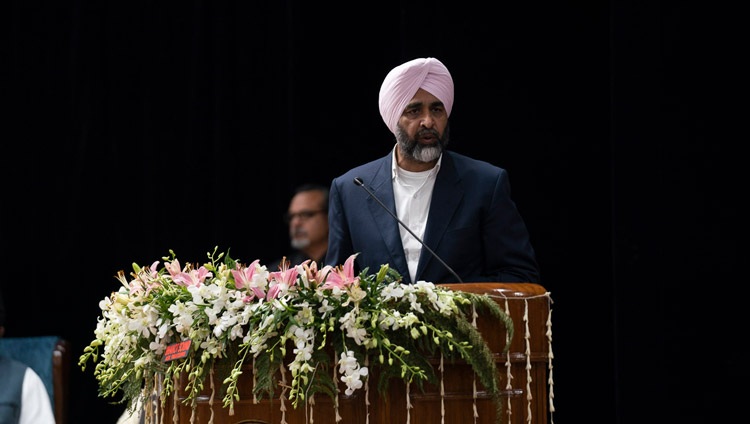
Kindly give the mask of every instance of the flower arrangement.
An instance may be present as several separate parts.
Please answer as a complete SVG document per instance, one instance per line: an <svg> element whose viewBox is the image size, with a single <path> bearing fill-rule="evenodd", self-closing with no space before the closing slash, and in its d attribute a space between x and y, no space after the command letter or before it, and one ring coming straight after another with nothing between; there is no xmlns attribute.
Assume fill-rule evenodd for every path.
<svg viewBox="0 0 750 424"><path fill-rule="evenodd" d="M438 380L427 357L438 354L450 360L461 359L470 364L480 382L496 400L498 412L502 411L494 357L471 320L480 310L497 318L506 328L510 339L513 328L511 319L489 296L455 291L423 281L410 285L401 284L400 274L384 264L375 275L366 270L354 275L354 254L342 266L318 268L314 261L291 266L285 259L279 269L271 272L257 260L245 265L215 248L203 265L188 263L183 266L173 251L147 268L134 264L129 279L122 270L116 275L122 286L99 303L103 314L97 321L94 340L85 348L78 363L85 372L87 362L95 363L94 375L98 382L100 397L120 397L131 409L148 393L157 393L162 405L173 391L177 375L187 375L185 402L195 408L207 377L219 373L223 406L232 409L238 399L237 383L244 364L252 364L255 376L253 392L257 397L273 396L276 389L296 408L318 392L338 397L340 382L348 395L368 384L369 367L380 367L379 390L385 389L390 378L401 378L408 384ZM281 366L290 372L291 381L281 386L277 374ZM189 342L187 351L172 360L176 345Z"/></svg>

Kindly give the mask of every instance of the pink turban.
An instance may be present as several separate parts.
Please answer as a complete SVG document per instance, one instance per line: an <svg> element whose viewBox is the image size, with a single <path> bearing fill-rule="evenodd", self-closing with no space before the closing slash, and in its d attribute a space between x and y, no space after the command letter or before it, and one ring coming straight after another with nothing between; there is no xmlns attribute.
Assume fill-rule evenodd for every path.
<svg viewBox="0 0 750 424"><path fill-rule="evenodd" d="M389 72L382 84L379 95L379 107L380 113L387 127L395 134L397 130L397 124L401 115L409 102L420 88L424 89L442 101L449 117L451 112L454 96L454 87L452 78L447 68L437 59L428 57L411 60L396 67Z"/></svg>

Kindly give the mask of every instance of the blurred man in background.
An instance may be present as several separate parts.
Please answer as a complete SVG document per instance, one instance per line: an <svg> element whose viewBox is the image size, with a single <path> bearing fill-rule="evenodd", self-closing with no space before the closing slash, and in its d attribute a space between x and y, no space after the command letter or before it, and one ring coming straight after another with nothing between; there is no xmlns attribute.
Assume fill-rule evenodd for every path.
<svg viewBox="0 0 750 424"><path fill-rule="evenodd" d="M325 258L328 245L328 198L329 190L327 186L311 183L306 183L296 188L289 204L287 212L283 217L288 226L291 250L286 257L291 267L297 265L309 259L321 265ZM269 271L277 271L282 262L280 258L267 266Z"/></svg>

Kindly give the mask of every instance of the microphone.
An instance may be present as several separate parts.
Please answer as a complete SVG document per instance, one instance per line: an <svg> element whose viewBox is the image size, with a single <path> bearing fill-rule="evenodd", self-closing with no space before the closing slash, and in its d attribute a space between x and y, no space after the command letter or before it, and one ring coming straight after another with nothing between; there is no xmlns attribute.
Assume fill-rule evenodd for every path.
<svg viewBox="0 0 750 424"><path fill-rule="evenodd" d="M458 282L463 283L463 281L455 271L445 262L428 246L404 223L370 190L365 186L363 180L359 177L355 177L353 181L356 185L362 187L368 194L372 198L387 212L406 230L436 259L455 277Z"/></svg>

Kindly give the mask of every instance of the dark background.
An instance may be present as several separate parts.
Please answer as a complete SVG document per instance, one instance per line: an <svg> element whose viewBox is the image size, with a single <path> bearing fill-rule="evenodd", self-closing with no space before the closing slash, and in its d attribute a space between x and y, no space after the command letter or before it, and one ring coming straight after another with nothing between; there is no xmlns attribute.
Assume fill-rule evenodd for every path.
<svg viewBox="0 0 750 424"><path fill-rule="evenodd" d="M215 245L243 261L269 261L285 253L288 241L282 217L293 186L310 180L324 183L353 166L385 155L394 143L377 110L379 86L389 69L414 57L436 56L450 69L456 85L451 148L508 169L516 202L528 225L542 271L543 284L553 297L554 394L556 423L718 423L742 411L749 373L739 349L745 343L747 278L740 275L740 175L740 147L747 142L747 130L731 123L740 121L739 66L748 48L739 42L738 13L711 2L626 2L526 1L481 6L473 2L268 2L42 1L7 1L2 12L4 129L0 239L5 270L0 280L9 310L8 336L61 335L71 342L75 361L94 336L99 301L119 286L113 275L135 262L146 266L173 249L182 260L200 262ZM82 372L74 363L70 422L115 422L123 408L98 397L91 364Z"/></svg>

